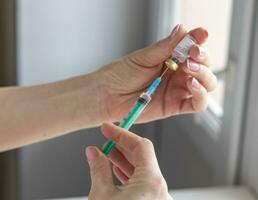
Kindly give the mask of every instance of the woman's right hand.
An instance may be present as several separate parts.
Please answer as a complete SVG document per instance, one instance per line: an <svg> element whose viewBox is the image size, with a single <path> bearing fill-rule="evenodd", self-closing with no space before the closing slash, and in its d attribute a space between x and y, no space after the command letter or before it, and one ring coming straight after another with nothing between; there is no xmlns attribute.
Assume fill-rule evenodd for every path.
<svg viewBox="0 0 258 200"><path fill-rule="evenodd" d="M168 193L167 184L161 173L155 154L152 142L145 138L139 136L123 129L112 124L103 124L102 129L103 135L108 139L115 141L117 145L111 152L108 158L96 147L87 147L86 154L90 168L90 171L92 184L89 196L89 200L101 200L105 199L114 200L171 200L172 198ZM114 166L112 168L115 175L123 184L122 186L117 186L113 184L112 173L110 166L110 160Z"/></svg>

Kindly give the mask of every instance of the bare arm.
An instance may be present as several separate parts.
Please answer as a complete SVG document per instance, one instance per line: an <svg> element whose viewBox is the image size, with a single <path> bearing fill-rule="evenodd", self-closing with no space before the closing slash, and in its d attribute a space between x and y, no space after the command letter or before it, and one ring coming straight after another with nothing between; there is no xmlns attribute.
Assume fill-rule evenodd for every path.
<svg viewBox="0 0 258 200"><path fill-rule="evenodd" d="M96 126L105 120L105 113L101 110L105 103L99 101L105 99L105 93L100 86L94 74L87 75L53 83L43 85L26 87L14 87L0 88L0 103L1 107L0 118L0 151L3 151L51 138L62 135L69 132L84 128Z"/></svg>
<svg viewBox="0 0 258 200"><path fill-rule="evenodd" d="M94 73L62 81L39 86L23 87L12 87L0 89L0 151L2 151L62 135L69 132L84 128L97 126L105 121L110 122L119 121L124 117L140 94L142 93L154 78L161 74L163 67L163 61L170 57L173 49L177 44L186 34L190 34L198 43L190 48L188 62L183 63L176 72L168 71L161 84L153 97L152 101L147 108L139 118L138 122L145 122L180 114L199 112L206 109L207 103L208 92L214 90L216 86L216 78L208 66L210 65L208 52L201 45L206 41L208 34L206 30L202 28L198 28L188 32L180 25L178 25L177 31L155 44L151 46L137 51L101 68L101 69Z"/></svg>

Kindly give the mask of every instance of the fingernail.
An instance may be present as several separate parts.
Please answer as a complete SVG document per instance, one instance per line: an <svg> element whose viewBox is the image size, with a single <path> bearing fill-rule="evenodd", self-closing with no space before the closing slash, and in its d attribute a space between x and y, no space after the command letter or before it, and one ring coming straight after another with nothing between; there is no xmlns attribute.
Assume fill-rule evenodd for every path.
<svg viewBox="0 0 258 200"><path fill-rule="evenodd" d="M194 72L195 72L199 71L200 67L199 64L190 59L187 59L187 65L188 69L189 69Z"/></svg>
<svg viewBox="0 0 258 200"><path fill-rule="evenodd" d="M198 50L199 57L204 57L206 53L206 49L200 46L197 46Z"/></svg>
<svg viewBox="0 0 258 200"><path fill-rule="evenodd" d="M98 153L95 147L87 147L86 150L86 154L88 161L91 161L95 159L98 155Z"/></svg>
<svg viewBox="0 0 258 200"><path fill-rule="evenodd" d="M193 78L192 81L192 86L197 89L201 88L200 87L200 84L197 79Z"/></svg>
<svg viewBox="0 0 258 200"><path fill-rule="evenodd" d="M177 24L173 29L170 35L172 37L174 37L178 30L179 30L180 24Z"/></svg>

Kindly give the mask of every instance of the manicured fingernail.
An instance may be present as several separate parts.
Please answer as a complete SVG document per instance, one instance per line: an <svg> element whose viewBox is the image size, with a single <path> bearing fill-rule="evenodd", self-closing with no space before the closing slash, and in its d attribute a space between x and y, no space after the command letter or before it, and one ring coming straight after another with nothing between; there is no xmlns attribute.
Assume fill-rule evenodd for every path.
<svg viewBox="0 0 258 200"><path fill-rule="evenodd" d="M86 154L88 161L91 161L95 159L98 155L97 149L94 147L87 147L86 150Z"/></svg>
<svg viewBox="0 0 258 200"><path fill-rule="evenodd" d="M180 25L181 24L177 24L173 29L170 35L172 37L174 37L177 32L178 32Z"/></svg>
<svg viewBox="0 0 258 200"><path fill-rule="evenodd" d="M192 86L197 89L201 88L200 87L200 84L197 79L193 78L192 81Z"/></svg>
<svg viewBox="0 0 258 200"><path fill-rule="evenodd" d="M189 69L194 72L195 72L199 71L200 67L200 65L192 60L191 59L187 59L187 65L188 69Z"/></svg>
<svg viewBox="0 0 258 200"><path fill-rule="evenodd" d="M206 53L206 49L200 46L197 46L198 50L199 57L204 57Z"/></svg>

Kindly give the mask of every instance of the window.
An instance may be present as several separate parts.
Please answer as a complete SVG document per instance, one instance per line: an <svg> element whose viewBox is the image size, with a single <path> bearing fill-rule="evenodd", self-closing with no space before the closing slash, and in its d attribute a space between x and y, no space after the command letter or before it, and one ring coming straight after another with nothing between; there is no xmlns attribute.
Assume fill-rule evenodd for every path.
<svg viewBox="0 0 258 200"><path fill-rule="evenodd" d="M178 13L178 9L180 14L175 14L176 18L173 18L165 13L163 16L166 20L170 19L171 24L183 23L188 30L198 26L205 26L209 31L210 36L206 45L212 55L213 63L212 70L218 76L219 86L210 96L210 103L207 111L205 112L192 115L183 116L176 121L181 129L187 135L203 157L212 167L214 176L213 184L223 184L234 183L238 174L239 165L239 156L242 150L241 145L243 137L243 127L246 127L243 114L245 110L246 96L246 91L248 84L250 84L248 77L250 72L250 58L253 58L253 29L255 21L254 17L255 15L254 11L257 6L257 1L251 0L241 1L243 0L219 0L215 1L199 0L192 1L190 0L164 0L165 5L161 6L161 11L167 11L164 8L170 7L171 13ZM161 21L159 28L163 28L163 32L168 32L168 30L162 27Z"/></svg>
<svg viewBox="0 0 258 200"><path fill-rule="evenodd" d="M227 68L227 64L230 29L231 15L232 4L232 0L218 0L214 1L200 0L191 1L193 0L182 0L180 8L181 10L180 15L180 19L181 23L185 25L188 30L197 27L202 26L206 28L209 32L209 38L205 46L208 48L212 58L212 64L211 68L217 76L218 80L218 86L216 90L210 94L210 100L209 107L218 117L222 117L223 113L223 107L225 86L225 82L224 75Z"/></svg>
<svg viewBox="0 0 258 200"><path fill-rule="evenodd" d="M195 119L203 124L208 125L204 128L209 127L209 132L220 132L221 120L224 114L224 104L226 84L225 78L228 71L228 57L230 33L233 4L233 0L218 0L214 1L200 0L165 0L159 3L159 24L158 29L159 31L158 38L164 37L172 29L173 25L180 23L184 25L187 30L202 26L206 28L209 32L209 38L205 45L211 54L212 62L211 68L218 78L218 85L215 91L211 92L209 95L209 106L206 112L195 115ZM208 123L203 123L204 120Z"/></svg>

